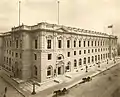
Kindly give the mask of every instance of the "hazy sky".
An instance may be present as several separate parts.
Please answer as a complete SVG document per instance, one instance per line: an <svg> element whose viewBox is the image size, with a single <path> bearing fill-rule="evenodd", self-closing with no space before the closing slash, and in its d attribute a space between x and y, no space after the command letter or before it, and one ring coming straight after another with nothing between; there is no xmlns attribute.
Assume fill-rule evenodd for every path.
<svg viewBox="0 0 120 97"><path fill-rule="evenodd" d="M87 29L99 31L104 31L107 27L109 25L113 24L116 32L114 33L120 33L115 29L119 29L120 27L120 23L119 25L120 19L120 0L60 0L60 24L65 25L77 27ZM28 25L33 25L43 21L45 21L49 23L57 23L57 0L21 0L21 22ZM0 31L7 31L11 29L11 27L16 26L18 26L18 0L0 0Z"/></svg>

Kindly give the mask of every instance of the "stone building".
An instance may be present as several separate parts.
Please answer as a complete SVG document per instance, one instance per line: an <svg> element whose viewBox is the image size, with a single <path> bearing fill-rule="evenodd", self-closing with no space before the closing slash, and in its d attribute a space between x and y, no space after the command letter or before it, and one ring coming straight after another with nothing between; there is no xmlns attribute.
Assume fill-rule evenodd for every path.
<svg viewBox="0 0 120 97"><path fill-rule="evenodd" d="M0 35L0 64L8 75L25 80L32 79L39 80L37 81L42 82L55 77L61 75L65 74L67 72L71 72L75 70L84 70L85 72L85 67L88 66L88 68L94 66L92 65L97 65L103 62L106 62L110 60L114 60L114 59L117 54L117 37L112 35L107 35L109 34L93 31L87 30L59 25L53 24L49 24L45 22L43 22L33 26L21 25L22 26L12 28L10 32L6 32Z"/></svg>

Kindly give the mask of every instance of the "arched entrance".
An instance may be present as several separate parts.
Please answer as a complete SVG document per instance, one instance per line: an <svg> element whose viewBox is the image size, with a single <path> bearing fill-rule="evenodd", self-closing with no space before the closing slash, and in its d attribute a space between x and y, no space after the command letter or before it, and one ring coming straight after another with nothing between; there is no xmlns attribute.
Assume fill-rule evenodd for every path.
<svg viewBox="0 0 120 97"><path fill-rule="evenodd" d="M63 75L64 73L64 64L63 59L64 61L64 56L61 54L60 53L57 57L56 66L56 75Z"/></svg>
<svg viewBox="0 0 120 97"><path fill-rule="evenodd" d="M56 69L57 75L63 75L64 73L64 64L61 60L57 65L57 71Z"/></svg>

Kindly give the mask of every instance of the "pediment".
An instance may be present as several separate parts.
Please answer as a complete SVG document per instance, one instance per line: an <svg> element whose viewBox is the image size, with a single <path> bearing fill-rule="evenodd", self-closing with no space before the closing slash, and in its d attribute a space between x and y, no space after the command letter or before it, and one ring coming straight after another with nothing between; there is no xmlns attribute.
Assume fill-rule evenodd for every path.
<svg viewBox="0 0 120 97"><path fill-rule="evenodd" d="M57 29L56 30L56 31L63 32L67 32L69 31L64 28L59 28Z"/></svg>

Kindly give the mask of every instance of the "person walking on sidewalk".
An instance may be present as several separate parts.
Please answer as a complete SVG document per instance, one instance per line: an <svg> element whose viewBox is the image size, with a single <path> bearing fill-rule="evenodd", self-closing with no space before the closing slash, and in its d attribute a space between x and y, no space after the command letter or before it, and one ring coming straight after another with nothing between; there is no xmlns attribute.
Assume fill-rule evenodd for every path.
<svg viewBox="0 0 120 97"><path fill-rule="evenodd" d="M7 91L7 87L5 87L5 95Z"/></svg>

